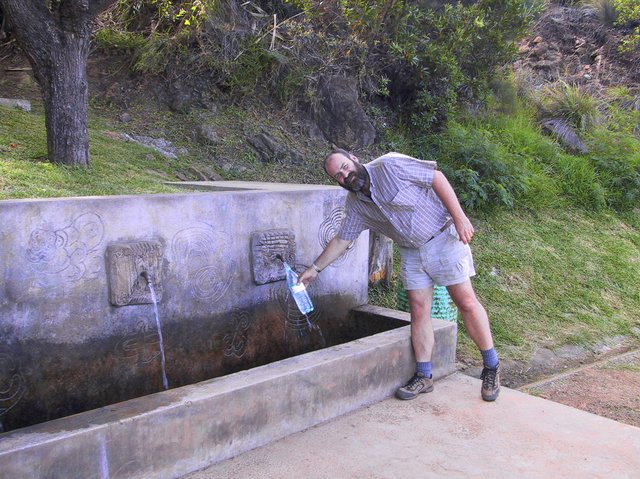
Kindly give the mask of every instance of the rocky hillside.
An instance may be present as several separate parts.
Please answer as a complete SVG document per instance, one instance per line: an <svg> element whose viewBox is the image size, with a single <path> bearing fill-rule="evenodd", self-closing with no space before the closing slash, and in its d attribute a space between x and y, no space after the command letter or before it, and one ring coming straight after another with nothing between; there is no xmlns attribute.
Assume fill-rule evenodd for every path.
<svg viewBox="0 0 640 479"><path fill-rule="evenodd" d="M550 82L562 81L573 84L585 86L595 93L602 93L605 88L615 86L625 86L640 94L640 51L633 53L622 53L617 49L625 30L604 25L595 9L583 8L571 8L558 5L551 5L536 24L531 34L520 43L520 58L515 62L514 67L533 87L538 88Z"/></svg>
<svg viewBox="0 0 640 479"><path fill-rule="evenodd" d="M131 59L125 52L101 48L92 52L88 66L93 112L107 118L115 135L127 140L146 142L164 154L191 154L200 161L200 165L182 175L180 179L233 178L296 181L316 181L322 178L314 162L333 145L354 149L365 154L375 154L384 147L383 128L396 122L394 110L371 95L362 95L363 86L357 77L342 74L318 74L314 99L291 104L280 101L264 86L257 85L254 94L237 95L228 85L218 85L216 78L202 74L195 75L169 68L163 75L152 76L134 72ZM516 77L532 91L558 81L581 85L601 97L610 86L624 86L636 94L636 108L640 108L640 52L621 54L616 47L624 31L603 24L594 10L551 4L537 22L531 34L519 44L519 57L513 66ZM26 61L11 39L0 46L0 96L38 100L40 94ZM254 178L246 162L257 161L272 168L268 178Z"/></svg>

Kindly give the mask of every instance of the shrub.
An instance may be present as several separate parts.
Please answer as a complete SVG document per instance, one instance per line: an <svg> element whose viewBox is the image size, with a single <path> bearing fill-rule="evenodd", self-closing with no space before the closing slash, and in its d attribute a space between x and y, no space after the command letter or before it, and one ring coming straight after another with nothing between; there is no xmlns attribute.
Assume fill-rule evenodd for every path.
<svg viewBox="0 0 640 479"><path fill-rule="evenodd" d="M600 129L590 139L590 152L589 157L606 192L606 201L609 206L620 211L629 210L640 206L640 141L635 138L623 133L610 132L610 130Z"/></svg>
<svg viewBox="0 0 640 479"><path fill-rule="evenodd" d="M624 51L633 51L640 42L640 2L637 0L613 0L617 14L616 24L621 26L630 25L634 25L633 28L632 33L628 34L621 42L621 49Z"/></svg>
<svg viewBox="0 0 640 479"><path fill-rule="evenodd" d="M430 154L437 158L441 169L452 183L462 204L468 209L475 210L501 206L512 207L516 197L526 189L527 182L525 173L513 160L512 156L487 138L480 130L470 129L458 124L452 123L446 131L434 137L429 144ZM420 157L429 157L423 145Z"/></svg>

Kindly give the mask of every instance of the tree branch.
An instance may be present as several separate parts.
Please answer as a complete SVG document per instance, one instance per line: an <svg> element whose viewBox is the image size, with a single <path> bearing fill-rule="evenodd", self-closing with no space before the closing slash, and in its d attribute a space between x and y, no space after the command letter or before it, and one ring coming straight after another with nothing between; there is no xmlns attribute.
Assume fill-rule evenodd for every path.
<svg viewBox="0 0 640 479"><path fill-rule="evenodd" d="M0 0L7 22L8 29L17 40L19 45L29 45L28 51L25 52L30 61L43 65L48 61L50 49L55 47L58 43L58 29L55 21L45 2L41 0Z"/></svg>

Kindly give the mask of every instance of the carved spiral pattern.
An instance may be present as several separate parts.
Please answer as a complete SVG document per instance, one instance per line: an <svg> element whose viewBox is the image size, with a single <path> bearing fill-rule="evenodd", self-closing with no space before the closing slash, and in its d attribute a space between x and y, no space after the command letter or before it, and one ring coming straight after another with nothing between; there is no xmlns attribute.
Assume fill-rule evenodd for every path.
<svg viewBox="0 0 640 479"><path fill-rule="evenodd" d="M345 216L345 208L339 207L332 210L331 214L321 223L318 233L318 240L323 250L337 233ZM345 252L332 263L332 266L338 266L344 263L354 247L355 241L352 241Z"/></svg>
<svg viewBox="0 0 640 479"><path fill-rule="evenodd" d="M236 268L236 263L223 256L231 241L225 234L215 231L212 227L193 227L179 231L172 240L172 253L177 263L188 275L187 280L188 286L195 297L213 302L217 301L224 296L230 285Z"/></svg>
<svg viewBox="0 0 640 479"><path fill-rule="evenodd" d="M10 353L6 352L0 351L0 418L10 410L22 399L26 391L26 387L24 379L20 371L17 363Z"/></svg>
<svg viewBox="0 0 640 479"><path fill-rule="evenodd" d="M223 337L225 346L224 352L225 356L234 356L238 358L242 357L245 352L248 339L248 330L251 323L251 319L247 311L237 311L233 313L233 320L234 330Z"/></svg>
<svg viewBox="0 0 640 479"><path fill-rule="evenodd" d="M26 253L26 258L31 264L31 269L39 275L33 283L38 287L44 287L56 278L60 277L66 281L77 281L83 278L95 278L102 267L102 262L98 248L104 238L104 226L100 217L92 213L85 213L75 218L69 225L57 230L43 229L36 229L31 232Z"/></svg>

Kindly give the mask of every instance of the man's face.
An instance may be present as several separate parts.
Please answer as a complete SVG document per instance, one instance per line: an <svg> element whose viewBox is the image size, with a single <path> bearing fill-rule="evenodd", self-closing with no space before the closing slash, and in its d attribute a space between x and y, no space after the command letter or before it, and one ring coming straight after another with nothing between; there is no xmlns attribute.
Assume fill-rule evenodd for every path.
<svg viewBox="0 0 640 479"><path fill-rule="evenodd" d="M353 156L353 159L341 154L333 154L327 161L325 165L327 173L344 188L349 191L356 192L361 191L366 184L367 176L366 168Z"/></svg>

